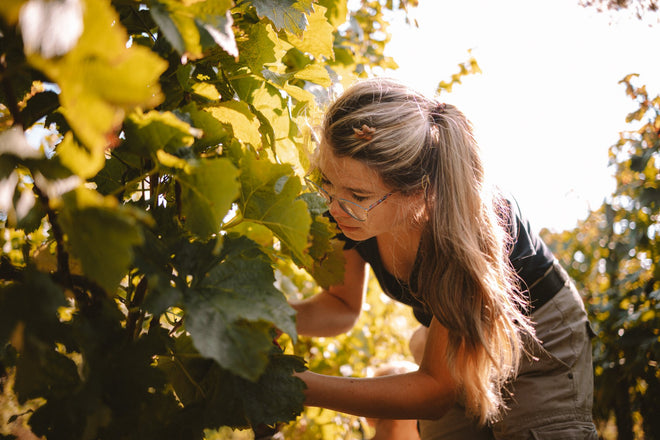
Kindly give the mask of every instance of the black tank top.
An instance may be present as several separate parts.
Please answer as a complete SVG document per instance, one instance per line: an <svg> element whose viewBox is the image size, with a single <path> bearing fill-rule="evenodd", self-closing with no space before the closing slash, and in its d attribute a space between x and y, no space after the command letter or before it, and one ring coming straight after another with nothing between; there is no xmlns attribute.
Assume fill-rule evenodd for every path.
<svg viewBox="0 0 660 440"><path fill-rule="evenodd" d="M543 276L553 264L554 260L553 254L537 234L533 232L528 221L523 217L516 200L509 196L507 205L510 211L508 217L508 232L512 239L512 246L509 257L512 265L518 274L525 289ZM356 249L361 256L371 267L384 293L395 300L412 307L416 319L425 326L429 326L433 315L426 306L414 296L408 283L398 279L386 270L380 256L376 237L361 241L354 241L341 234L337 237L346 242L344 249ZM535 299L530 297L530 301Z"/></svg>

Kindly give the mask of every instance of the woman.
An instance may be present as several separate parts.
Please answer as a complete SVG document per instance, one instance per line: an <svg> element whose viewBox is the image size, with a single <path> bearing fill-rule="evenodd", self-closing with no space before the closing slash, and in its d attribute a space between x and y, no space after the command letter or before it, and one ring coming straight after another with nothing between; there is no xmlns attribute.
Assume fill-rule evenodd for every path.
<svg viewBox="0 0 660 440"><path fill-rule="evenodd" d="M329 107L324 120L317 160L308 182L328 200L329 213L340 228L345 242L345 280L308 299L295 303L299 334L326 337L350 330L360 313L368 263L387 294L410 306L425 329L420 332L424 348L419 370L410 373L363 379L324 376L308 371L298 376L306 382L306 404L372 418L419 419L421 438L573 439L598 438L591 419L592 389L591 351L586 314L578 293L550 252L522 218L515 204L486 185L480 155L469 122L456 108L428 98L392 80L374 79L358 82Z"/></svg>

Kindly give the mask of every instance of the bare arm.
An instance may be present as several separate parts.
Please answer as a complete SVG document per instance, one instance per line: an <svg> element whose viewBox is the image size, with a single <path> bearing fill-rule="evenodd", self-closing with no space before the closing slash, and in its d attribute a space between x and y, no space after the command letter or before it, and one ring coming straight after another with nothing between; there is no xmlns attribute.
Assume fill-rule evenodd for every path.
<svg viewBox="0 0 660 440"><path fill-rule="evenodd" d="M446 365L445 355L447 344L447 330L434 319L431 324L422 362L418 371L404 374L372 378L351 378L326 376L307 371L298 375L307 385L305 405L317 406L355 415L376 418L399 419L438 419L454 404L457 392L457 387Z"/></svg>
<svg viewBox="0 0 660 440"><path fill-rule="evenodd" d="M290 301L291 306L297 311L297 330L299 334L307 336L322 337L334 336L348 331L352 328L359 316L361 309L366 283L366 264L357 251L351 250L343 252L346 261L344 280L343 284L334 286L310 298L299 301Z"/></svg>

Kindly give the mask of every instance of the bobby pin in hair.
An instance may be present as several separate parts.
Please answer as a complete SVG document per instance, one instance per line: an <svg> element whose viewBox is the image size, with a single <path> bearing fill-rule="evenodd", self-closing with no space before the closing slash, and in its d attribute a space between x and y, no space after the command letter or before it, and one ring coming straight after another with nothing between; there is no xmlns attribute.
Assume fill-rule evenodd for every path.
<svg viewBox="0 0 660 440"><path fill-rule="evenodd" d="M377 129L367 126L369 125L363 124L361 128L360 129L356 128L353 128L354 133L356 138L368 141L371 141L376 130Z"/></svg>
<svg viewBox="0 0 660 440"><path fill-rule="evenodd" d="M442 114L445 112L446 108L446 104L444 103L439 103L434 107L432 108L431 112L433 113Z"/></svg>

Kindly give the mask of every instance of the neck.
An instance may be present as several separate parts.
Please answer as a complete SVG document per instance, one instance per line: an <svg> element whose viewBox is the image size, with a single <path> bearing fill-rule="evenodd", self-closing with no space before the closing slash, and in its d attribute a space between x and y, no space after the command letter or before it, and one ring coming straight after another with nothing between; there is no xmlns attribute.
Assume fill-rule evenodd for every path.
<svg viewBox="0 0 660 440"><path fill-rule="evenodd" d="M421 236L421 228L408 229L404 232L394 233L389 232L382 234L377 237L379 250L382 261L387 271L400 280L408 281L412 272L416 259Z"/></svg>

